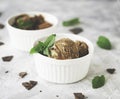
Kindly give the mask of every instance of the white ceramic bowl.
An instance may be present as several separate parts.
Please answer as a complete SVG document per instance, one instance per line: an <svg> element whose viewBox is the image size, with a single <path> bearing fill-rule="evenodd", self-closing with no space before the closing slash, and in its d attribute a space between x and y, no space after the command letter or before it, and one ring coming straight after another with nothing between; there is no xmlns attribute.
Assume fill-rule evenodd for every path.
<svg viewBox="0 0 120 99"><path fill-rule="evenodd" d="M57 40L61 38L69 38L75 41L78 40L86 42L87 46L88 44L89 50L89 54L86 55L80 58L72 59L63 60L59 60L47 57L42 55L38 53L33 54L35 62L36 68L37 71L40 77L48 81L56 83L71 83L76 82L84 78L87 74L89 69L90 63L92 56L94 50L93 45L89 40L83 37L70 34L56 34L56 40ZM44 38L40 38L39 40L42 40L46 38L45 36Z"/></svg>
<svg viewBox="0 0 120 99"><path fill-rule="evenodd" d="M12 43L13 47L24 51L29 51L30 49L33 45L34 41L43 36L46 34L50 34L54 33L56 25L57 25L58 21L56 17L55 16L48 13L42 12L24 12L26 13L21 13L11 16L13 17L8 18L8 19L6 23L9 34L11 41L11 45ZM43 16L48 23L49 21L52 25L51 27L43 29L37 30L25 30L16 28L10 25L14 22L16 16L18 16L22 14L28 14L29 16L40 15L40 14L43 15Z"/></svg>

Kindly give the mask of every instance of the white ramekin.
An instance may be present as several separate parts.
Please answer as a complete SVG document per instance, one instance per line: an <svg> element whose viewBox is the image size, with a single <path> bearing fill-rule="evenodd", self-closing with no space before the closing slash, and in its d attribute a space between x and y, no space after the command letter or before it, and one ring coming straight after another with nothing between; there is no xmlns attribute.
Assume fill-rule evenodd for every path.
<svg viewBox="0 0 120 99"><path fill-rule="evenodd" d="M42 12L24 12L26 13L21 13L11 16L13 17L8 18L6 24L9 34L11 40L11 44L12 44L14 48L16 48L20 50L27 51L31 50L30 49L33 45L34 41L43 36L46 34L50 34L54 33L55 29L56 26L58 22L57 18L53 15L48 13ZM28 14L30 16L39 15L43 15L46 21L51 23L52 24L54 25L48 28L37 30L25 30L16 28L10 25L14 22L16 16L20 15L22 14Z"/></svg>
<svg viewBox="0 0 120 99"><path fill-rule="evenodd" d="M42 55L38 53L33 54L34 59L35 61L36 69L40 77L50 82L59 83L63 83L63 84L67 83L71 83L76 82L84 78L87 74L89 69L90 63L94 49L93 44L87 39L83 37L70 34L56 34L56 40L60 39L61 38L69 38L75 41L76 40L85 41L89 48L89 54L87 54L87 55L80 58L72 59L63 60L59 60L47 57ZM45 36L44 38L41 38L38 40L42 40L46 38Z"/></svg>

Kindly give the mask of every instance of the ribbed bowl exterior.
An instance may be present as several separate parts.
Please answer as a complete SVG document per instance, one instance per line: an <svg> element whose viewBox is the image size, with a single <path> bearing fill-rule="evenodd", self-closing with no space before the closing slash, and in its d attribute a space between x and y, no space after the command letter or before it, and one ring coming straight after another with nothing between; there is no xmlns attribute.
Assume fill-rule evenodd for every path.
<svg viewBox="0 0 120 99"><path fill-rule="evenodd" d="M61 61L57 60L59 61L53 60L47 60L42 57L41 58L39 54L35 54L34 57L35 61L36 69L40 77L48 81L56 83L71 83L76 82L82 79L86 76L89 69L90 59L91 61L91 55L86 56L85 58L81 59L80 58L76 60Z"/></svg>
<svg viewBox="0 0 120 99"><path fill-rule="evenodd" d="M11 44L14 48L25 51L30 51L30 50L33 46L34 42L39 38L43 36L48 34L48 35L52 34L55 29L55 27L51 28L46 31L41 31L37 32L39 31L34 31L31 35L31 33L28 32L30 31L17 31L17 32L13 29L12 29L9 27L8 29L11 42Z"/></svg>

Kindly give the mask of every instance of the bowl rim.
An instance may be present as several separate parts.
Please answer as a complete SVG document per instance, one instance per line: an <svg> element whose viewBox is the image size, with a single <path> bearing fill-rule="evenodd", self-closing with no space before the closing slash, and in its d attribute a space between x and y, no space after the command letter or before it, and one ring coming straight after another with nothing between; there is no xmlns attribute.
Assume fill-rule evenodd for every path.
<svg viewBox="0 0 120 99"><path fill-rule="evenodd" d="M41 57L48 60L53 61L68 61L68 62L77 60L81 60L89 56L92 56L94 51L94 47L92 42L86 38L82 36L78 35L65 33L60 33L62 34L55 34L61 36L65 36L66 37L67 36L69 38L68 36L73 36L71 37L75 36L74 37L82 39L83 42L84 40L85 44L87 40L87 44L90 49L89 48L89 53L86 55L82 57L72 59L68 59L62 60L49 57L43 55L39 53L34 53L33 56L36 56ZM39 38L39 39L35 41L34 46L36 42L45 37L49 35L46 35ZM88 44L89 42L89 46Z"/></svg>
<svg viewBox="0 0 120 99"><path fill-rule="evenodd" d="M40 31L44 31L54 27L58 24L58 18L54 15L50 13L46 12L32 11L30 12L22 12L14 14L8 17L6 21L7 26L8 26L13 29L19 31L24 31L31 32ZM52 26L47 28L34 30L26 30L13 27L9 22L11 19L17 17L15 16L23 15L21 14L26 14L30 15L31 14L36 14L34 15L38 14L42 14L40 15L44 14L49 15L54 18L56 22L54 23L56 24L52 24L51 22ZM43 16L44 18L44 15Z"/></svg>

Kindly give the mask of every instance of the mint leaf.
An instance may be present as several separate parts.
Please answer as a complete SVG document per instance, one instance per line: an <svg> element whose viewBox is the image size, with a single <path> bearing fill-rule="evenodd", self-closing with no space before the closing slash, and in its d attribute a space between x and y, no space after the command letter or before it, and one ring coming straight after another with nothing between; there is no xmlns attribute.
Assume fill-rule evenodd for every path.
<svg viewBox="0 0 120 99"><path fill-rule="evenodd" d="M29 20L23 21L21 18L17 20L17 28L25 29L30 28L34 26L34 22L33 24L32 20Z"/></svg>
<svg viewBox="0 0 120 99"><path fill-rule="evenodd" d="M55 40L56 34L53 34L49 36L44 43L44 44L46 47L50 47L54 44Z"/></svg>
<svg viewBox="0 0 120 99"><path fill-rule="evenodd" d="M76 25L80 23L79 18L74 18L63 22L63 26L71 26Z"/></svg>
<svg viewBox="0 0 120 99"><path fill-rule="evenodd" d="M52 47L55 41L55 39L56 35L54 34L51 35L46 39L44 43L40 41L39 41L37 45L36 45L30 50L30 54L37 53L37 52L47 56L50 56L50 53L49 48Z"/></svg>
<svg viewBox="0 0 120 99"><path fill-rule="evenodd" d="M50 56L50 52L48 46L43 52L44 55L49 56Z"/></svg>
<svg viewBox="0 0 120 99"><path fill-rule="evenodd" d="M55 41L56 34L53 34L49 36L44 43L45 47L45 50L43 52L44 55L50 56L50 52L49 49L52 45L53 47L53 45Z"/></svg>
<svg viewBox="0 0 120 99"><path fill-rule="evenodd" d="M42 54L45 47L43 42L39 41L37 45L36 45L30 50L30 54L37 53L38 53L38 52Z"/></svg>
<svg viewBox="0 0 120 99"><path fill-rule="evenodd" d="M104 75L100 75L102 76L97 76L93 78L92 82L92 86L94 89L99 88L103 86L104 86L105 82L105 78Z"/></svg>
<svg viewBox="0 0 120 99"><path fill-rule="evenodd" d="M106 49L110 50L111 48L111 43L108 38L103 36L99 36L97 43L98 46L104 49Z"/></svg>

